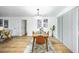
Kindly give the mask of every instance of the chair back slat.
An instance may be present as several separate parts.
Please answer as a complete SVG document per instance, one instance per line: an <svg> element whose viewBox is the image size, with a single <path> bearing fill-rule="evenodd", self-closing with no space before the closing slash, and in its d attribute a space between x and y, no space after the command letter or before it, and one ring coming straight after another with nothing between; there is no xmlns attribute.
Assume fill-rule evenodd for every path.
<svg viewBox="0 0 79 59"><path fill-rule="evenodd" d="M39 44L44 44L45 42L44 36L37 36L36 39L36 43Z"/></svg>

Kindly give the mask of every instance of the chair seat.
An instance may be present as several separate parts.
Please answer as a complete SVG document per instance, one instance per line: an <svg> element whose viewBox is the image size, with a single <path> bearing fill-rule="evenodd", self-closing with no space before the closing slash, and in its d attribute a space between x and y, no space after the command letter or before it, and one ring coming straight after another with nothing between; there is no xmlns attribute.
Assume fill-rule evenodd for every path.
<svg viewBox="0 0 79 59"><path fill-rule="evenodd" d="M39 44L44 44L45 42L44 36L40 36L42 35L36 37L36 43Z"/></svg>

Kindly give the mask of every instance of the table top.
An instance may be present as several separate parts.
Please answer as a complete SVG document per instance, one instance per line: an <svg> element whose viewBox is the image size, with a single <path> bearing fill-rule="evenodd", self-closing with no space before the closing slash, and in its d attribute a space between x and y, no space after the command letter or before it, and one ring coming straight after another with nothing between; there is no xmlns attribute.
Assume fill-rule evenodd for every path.
<svg viewBox="0 0 79 59"><path fill-rule="evenodd" d="M48 37L49 35L45 33L40 34L36 33L35 33L31 35L34 37L39 36L41 36Z"/></svg>

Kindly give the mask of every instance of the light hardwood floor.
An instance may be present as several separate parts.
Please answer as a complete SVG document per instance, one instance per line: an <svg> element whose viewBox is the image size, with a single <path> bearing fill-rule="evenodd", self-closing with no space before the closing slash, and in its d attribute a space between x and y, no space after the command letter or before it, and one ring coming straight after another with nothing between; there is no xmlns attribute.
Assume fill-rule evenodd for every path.
<svg viewBox="0 0 79 59"><path fill-rule="evenodd" d="M11 40L1 43L0 44L0 53L23 53L25 49L26 49L28 44L29 44L30 40L32 40L32 37L28 37L24 36L22 37L16 37ZM71 51L61 43L55 38L49 37L49 38L51 41L52 45L57 53L71 53Z"/></svg>
<svg viewBox="0 0 79 59"><path fill-rule="evenodd" d="M71 53L73 52L69 50L64 44L54 37L53 38L51 37L48 38L50 39L52 44L54 48L57 53Z"/></svg>

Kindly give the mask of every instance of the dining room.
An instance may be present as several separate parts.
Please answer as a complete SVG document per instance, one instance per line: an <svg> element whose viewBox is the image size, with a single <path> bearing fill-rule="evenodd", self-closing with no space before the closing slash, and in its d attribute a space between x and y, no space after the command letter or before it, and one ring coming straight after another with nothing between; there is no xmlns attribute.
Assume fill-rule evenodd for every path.
<svg viewBox="0 0 79 59"><path fill-rule="evenodd" d="M73 7L75 6L0 6L0 52L3 53L70 53L74 52L77 53L78 51L78 37L77 39L78 33L78 22L77 24L78 20L77 18L78 16L78 11L79 7L77 6ZM6 35L7 32L7 37Z"/></svg>

